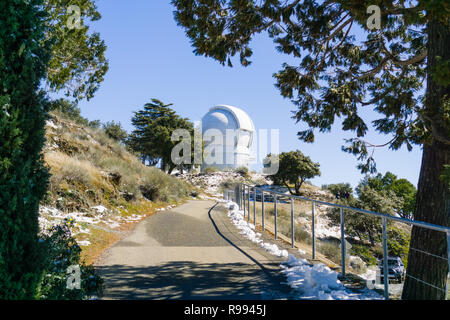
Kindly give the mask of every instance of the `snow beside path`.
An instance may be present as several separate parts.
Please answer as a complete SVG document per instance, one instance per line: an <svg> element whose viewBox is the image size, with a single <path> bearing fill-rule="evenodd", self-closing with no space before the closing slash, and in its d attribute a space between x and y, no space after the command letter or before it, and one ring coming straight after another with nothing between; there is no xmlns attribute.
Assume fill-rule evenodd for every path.
<svg viewBox="0 0 450 320"><path fill-rule="evenodd" d="M279 257L287 258L288 254L287 250L280 250L276 244L264 243L262 239L260 233L255 232L255 228L254 224L249 223L245 220L243 215L243 211L239 210L238 205L233 202L226 202L229 210L228 215L231 219L232 223L241 231L240 233L253 242L259 245L267 251L272 254Z"/></svg>
<svg viewBox="0 0 450 320"><path fill-rule="evenodd" d="M307 260L296 257L290 254L288 260L282 265L283 271L286 275L288 284L299 292L298 299L325 300L379 300L384 298L374 291L366 288L357 292L347 289L338 278L338 273L334 271L324 264L320 263L311 265Z"/></svg>
<svg viewBox="0 0 450 320"><path fill-rule="evenodd" d="M366 288L355 292L345 287L338 278L339 274L331 269L323 263L313 264L302 258L297 258L286 250L279 249L277 245L263 242L260 233L255 232L255 226L244 219L243 213L235 202L228 201L218 201L225 203L229 211L227 213L234 225L241 231L240 233L272 254L281 257L288 259L281 264L282 271L286 276L289 285L298 292L297 299L326 300L356 300L383 299L383 297L374 291ZM299 254L305 254L304 250L298 249Z"/></svg>

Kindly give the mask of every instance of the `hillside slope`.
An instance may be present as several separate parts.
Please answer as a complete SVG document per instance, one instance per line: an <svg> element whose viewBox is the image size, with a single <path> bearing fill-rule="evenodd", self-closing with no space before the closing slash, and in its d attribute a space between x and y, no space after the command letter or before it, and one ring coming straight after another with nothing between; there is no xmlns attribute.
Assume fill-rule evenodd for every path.
<svg viewBox="0 0 450 320"><path fill-rule="evenodd" d="M53 225L59 224L64 220L69 221L72 233L83 250L82 256L87 263L92 263L101 251L119 239L122 233L146 216L168 206L175 206L190 195L192 188L189 184L166 174L156 168L145 166L120 143L109 138L102 129L95 129L81 125L59 113L54 112L47 122L46 131L47 142L44 151L44 158L51 174L49 189L45 198L41 203L39 220L42 233L46 233Z"/></svg>

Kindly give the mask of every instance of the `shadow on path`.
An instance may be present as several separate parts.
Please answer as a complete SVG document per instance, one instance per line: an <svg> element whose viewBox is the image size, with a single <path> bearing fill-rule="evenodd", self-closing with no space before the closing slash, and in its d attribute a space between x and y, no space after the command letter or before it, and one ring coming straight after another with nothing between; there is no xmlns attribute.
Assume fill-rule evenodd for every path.
<svg viewBox="0 0 450 320"><path fill-rule="evenodd" d="M250 299L278 299L288 298L280 296L279 285L268 280L259 268L248 264L240 263L221 264L213 263L197 263L190 261L181 261L177 262L169 262L158 266L142 267L132 267L121 265L101 266L97 267L102 277L107 278L107 299L179 299L183 300L208 299L218 300L223 299L243 300Z"/></svg>

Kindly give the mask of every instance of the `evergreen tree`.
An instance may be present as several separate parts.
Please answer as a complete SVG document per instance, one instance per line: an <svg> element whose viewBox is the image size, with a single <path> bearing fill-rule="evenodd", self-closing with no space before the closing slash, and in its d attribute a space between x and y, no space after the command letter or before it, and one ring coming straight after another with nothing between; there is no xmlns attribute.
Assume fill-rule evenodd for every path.
<svg viewBox="0 0 450 320"><path fill-rule="evenodd" d="M44 127L48 105L42 92L39 91L40 81L44 79L49 58L49 44L45 37L43 21L47 17L42 9L42 0L19 1L15 0L2 0L0 4L0 175L0 299L32 299L40 276L41 260L38 239L38 205L47 188L48 172L44 166L41 152L44 142Z"/></svg>
<svg viewBox="0 0 450 320"><path fill-rule="evenodd" d="M330 131L336 118L343 118L342 129L355 132L355 136L343 150L356 154L363 162L359 165L363 172L376 172L373 153L376 147L387 146L395 151L404 145L410 151L415 143L424 147L414 214L415 219L444 226L450 226L450 190L445 182L444 165L450 164L450 51L448 47L450 40L450 8L447 1L433 0L403 1L385 0L334 0L326 1L304 0L228 0L173 0L176 22L186 29L186 34L191 40L196 54L213 58L232 67L231 58L238 54L242 65L249 66L252 53L250 42L257 33L266 32L272 37L279 51L299 60L295 65L286 63L274 76L282 96L291 99L298 108L293 119L305 125L297 136L307 142L314 142L315 129L324 132ZM406 299L445 299L448 269L448 262L410 249L407 276L402 297ZM441 232L432 231L414 226L412 231L411 246L441 257L447 257L447 235ZM360 112L370 106L381 116L372 122L376 130L389 136L388 142L382 145L374 145L363 139L369 129ZM379 27L367 9L375 3L380 10Z"/></svg>
<svg viewBox="0 0 450 320"><path fill-rule="evenodd" d="M152 99L152 102L145 105L143 110L136 112L132 119L132 123L136 128L129 136L127 140L127 145L134 151L140 154L143 162L149 161L150 165L155 165L161 161L161 169L170 173L178 166L172 160L172 149L178 144L172 140L172 133L177 129L186 129L190 133L191 141L191 161L193 157L192 149L194 144L194 128L192 123L188 119L179 117L174 110L169 107L173 104L166 104L156 99ZM184 167L191 164L185 164Z"/></svg>

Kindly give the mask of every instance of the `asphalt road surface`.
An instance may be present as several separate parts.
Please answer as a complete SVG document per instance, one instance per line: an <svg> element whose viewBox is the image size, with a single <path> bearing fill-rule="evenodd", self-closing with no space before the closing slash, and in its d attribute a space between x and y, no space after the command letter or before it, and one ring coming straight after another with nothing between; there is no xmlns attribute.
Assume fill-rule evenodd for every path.
<svg viewBox="0 0 450 320"><path fill-rule="evenodd" d="M179 300L194 299L290 299L291 289L284 283L285 279L279 271L282 260L270 254L242 236L230 221L223 206L212 201L197 201L188 201L190 202L169 211L158 212L139 223L129 235L105 252L96 266L105 282L105 289L103 299L175 299Z"/></svg>

